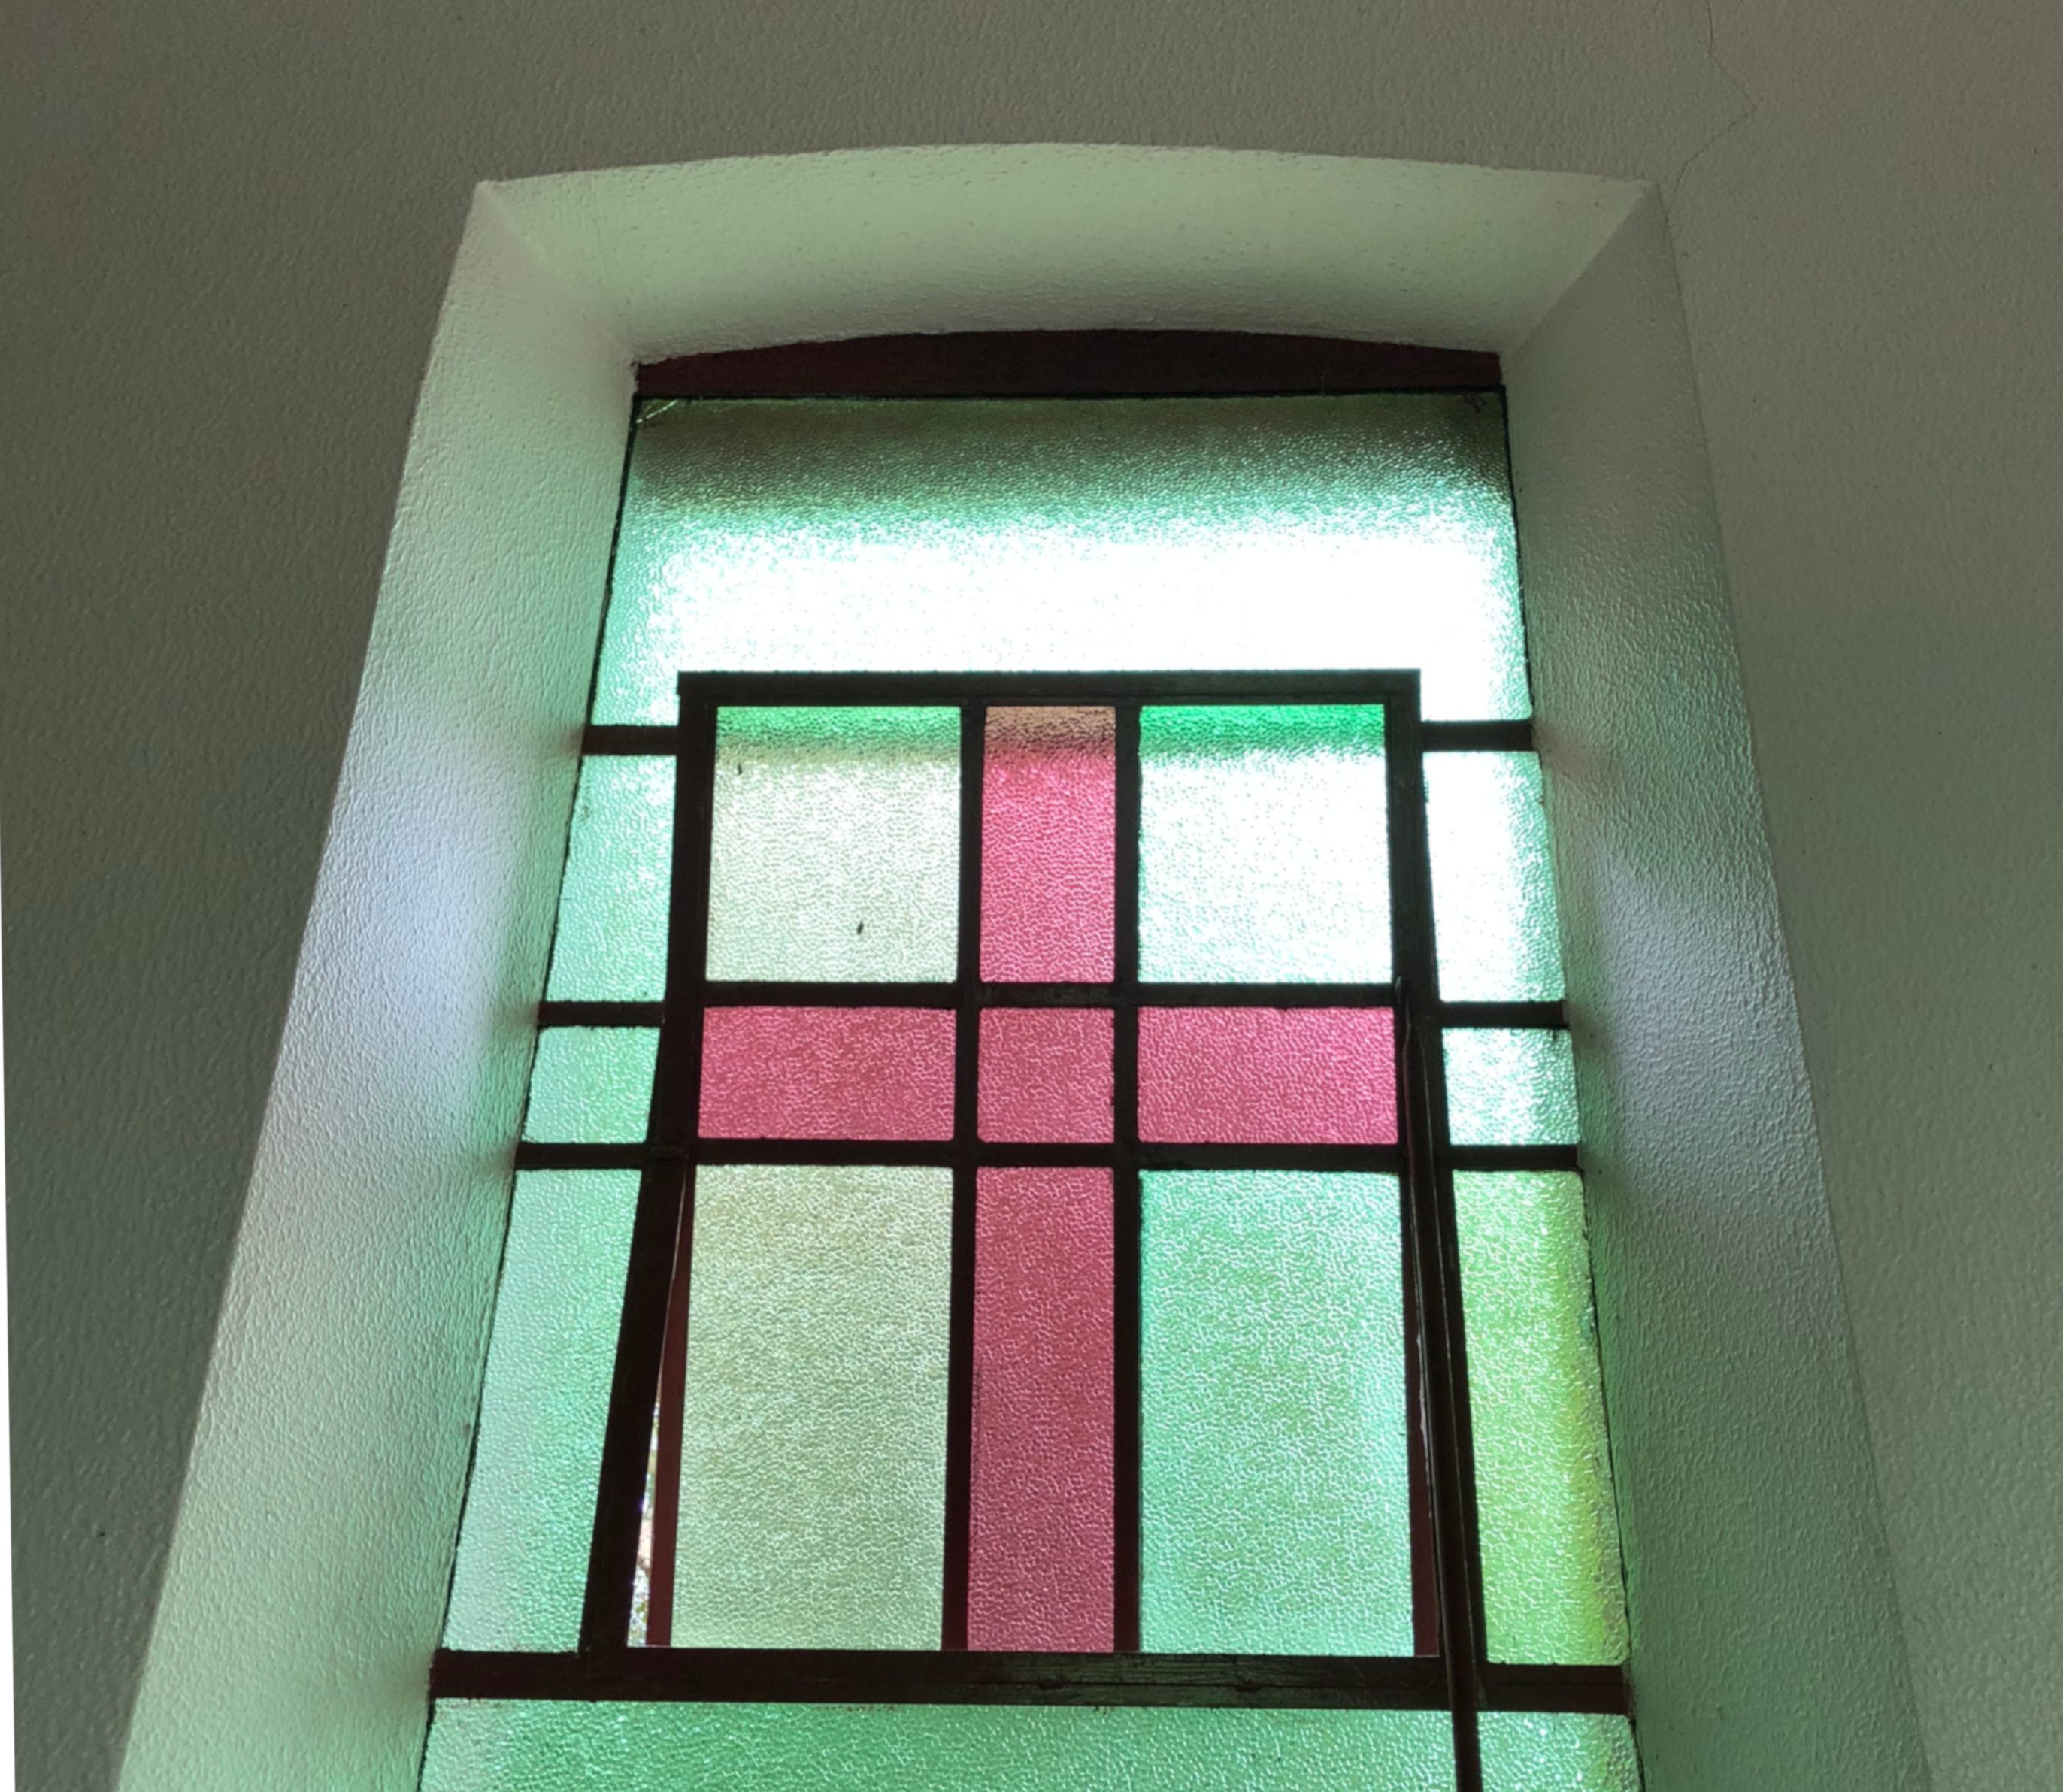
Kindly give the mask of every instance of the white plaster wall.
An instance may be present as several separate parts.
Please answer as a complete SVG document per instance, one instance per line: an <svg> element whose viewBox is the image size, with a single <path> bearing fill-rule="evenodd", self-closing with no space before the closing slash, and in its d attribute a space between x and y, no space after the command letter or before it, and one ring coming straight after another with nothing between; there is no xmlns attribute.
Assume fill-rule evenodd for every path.
<svg viewBox="0 0 2063 1792"><path fill-rule="evenodd" d="M1635 1629L1634 1675L1643 1766L1650 1792L1682 1786L1918 1787L1925 1778L1909 1720L1901 1639L1882 1635L1888 1569L1876 1528L1869 1451L1857 1440L1851 1344L1735 665L1726 579L1678 293L1660 205L1649 199L1505 365L1537 716L1555 850L1611 1440Z"/></svg>
<svg viewBox="0 0 2063 1792"><path fill-rule="evenodd" d="M2063 1651L2055 1176L2047 1141L2059 1006L2054 573L2059 541L2055 122L2059 29L2049 9L1623 1L1523 11L1480 0L1200 9L1152 0L983 10L944 0L868 0L841 9L624 4L607 13L516 0L313 8L32 2L11 15L0 117L6 501L0 826L7 840L10 1246L21 1738L25 1784L107 1786L127 1724L368 629L417 381L471 188L480 178L857 143L1049 139L1226 144L1584 171L1659 180L1668 205L1835 1220L1928 1754L1938 1786L2043 1785L2063 1750L2049 1666Z"/></svg>
<svg viewBox="0 0 2063 1792"><path fill-rule="evenodd" d="M425 383L364 673L215 1344L124 1782L174 1789L407 1785L423 1731L422 1665L436 1641L510 1192L509 1153L531 1055L602 599L631 385L628 352L615 333L571 304L483 195L467 233Z"/></svg>

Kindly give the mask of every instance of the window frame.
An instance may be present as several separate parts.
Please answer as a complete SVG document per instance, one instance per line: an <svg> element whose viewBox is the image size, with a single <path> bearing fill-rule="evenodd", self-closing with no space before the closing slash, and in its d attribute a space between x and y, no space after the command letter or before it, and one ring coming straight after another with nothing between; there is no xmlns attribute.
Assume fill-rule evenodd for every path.
<svg viewBox="0 0 2063 1792"><path fill-rule="evenodd" d="M579 1645L573 1652L439 1649L431 1697L842 1702L978 1702L1447 1709L1454 1722L1457 1786L1480 1786L1479 1710L1629 1713L1624 1668L1495 1664L1486 1659L1453 1179L1456 1170L1575 1170L1574 1146L1454 1146L1448 1139L1441 1035L1445 1027L1564 1027L1562 1002L1443 1002L1438 996L1423 767L1426 752L1534 751L1532 722L1423 721L1416 671L1360 673L1095 674L943 673L683 674L680 725L588 725L584 754L672 757L678 777L666 998L660 1002L541 1002L538 1026L658 1026L661 1041L648 1139L629 1146L521 1144L517 1168L636 1167L641 1170ZM797 702L937 705L961 710L959 955L955 982L934 986L750 984L750 998L951 1006L957 1014L954 1143L923 1150L954 1171L944 1633L938 1651L696 1649L629 1643L629 1624L655 1392L662 1413L670 1292L691 1249L694 1103L710 984L704 973L718 705ZM1154 1153L1136 1142L1140 706L1164 702L1381 702L1389 794L1394 966L1391 985L1213 985L1184 992L1185 1005L1390 1006L1395 1012L1400 1136L1395 1147L1352 1147L1355 1167L1397 1172L1404 1193L1407 1398L1423 1415L1411 1428L1414 1655L1397 1657L1143 1653L1138 1651L1138 1175ZM1118 709L1116 980L1080 998L1118 1011L1117 1139L1110 1147L1068 1148L1078 1161L1103 1151L1117 1172L1119 1636L1111 1655L973 1651L965 1649L975 1167L1026 1147L979 1147L974 1139L975 1043L979 1008L1014 989L979 980L982 717L987 703L1104 704ZM886 338L694 356L640 370L639 398L1213 396L1500 388L1495 356L1403 345L1192 332L1103 331ZM1269 1166L1290 1167L1300 1149L1338 1156L1338 1147L1267 1147ZM893 1162L905 1147L867 1145L867 1162ZM755 1140L726 1157L768 1161Z"/></svg>

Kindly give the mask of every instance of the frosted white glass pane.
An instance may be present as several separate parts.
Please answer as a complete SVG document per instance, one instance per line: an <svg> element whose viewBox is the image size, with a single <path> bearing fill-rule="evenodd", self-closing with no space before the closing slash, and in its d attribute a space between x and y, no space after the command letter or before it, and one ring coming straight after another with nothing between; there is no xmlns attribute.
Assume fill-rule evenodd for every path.
<svg viewBox="0 0 2063 1792"><path fill-rule="evenodd" d="M714 978L925 981L951 978L956 958L959 717L951 709L745 708L720 711L712 852L708 972Z"/></svg>
<svg viewBox="0 0 2063 1792"><path fill-rule="evenodd" d="M1539 760L1532 753L1506 752L1435 752L1425 757L1429 839L1435 905L1436 943L1442 995L1450 1000L1555 1000L1564 992Z"/></svg>
<svg viewBox="0 0 2063 1792"><path fill-rule="evenodd" d="M637 426L597 690L597 721L670 722L678 670L1422 667L1430 716L1520 717L1529 713L1501 402L1494 395L1432 392L1319 397L1124 400L698 402L648 404Z"/></svg>
<svg viewBox="0 0 2063 1792"><path fill-rule="evenodd" d="M1457 1144L1573 1144L1578 1142L1578 1121L1570 1036L1560 1030L1448 1028L1444 1036L1450 1139Z"/></svg>
<svg viewBox="0 0 2063 1792"><path fill-rule="evenodd" d="M1253 707L1145 707L1141 716L1140 976L1155 982L1381 982L1389 976L1391 959L1384 719L1380 707L1347 705Z"/></svg>
<svg viewBox="0 0 2063 1792"><path fill-rule="evenodd" d="M938 1647L942 1591L951 1172L935 1168L704 1166L697 1175L673 1642L678 1646Z"/></svg>

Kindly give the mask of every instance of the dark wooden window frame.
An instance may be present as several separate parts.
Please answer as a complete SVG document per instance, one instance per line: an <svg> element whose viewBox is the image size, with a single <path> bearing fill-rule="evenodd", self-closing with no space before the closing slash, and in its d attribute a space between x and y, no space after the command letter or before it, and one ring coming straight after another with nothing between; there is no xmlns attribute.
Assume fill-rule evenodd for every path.
<svg viewBox="0 0 2063 1792"><path fill-rule="evenodd" d="M1479 1710L1628 1712L1630 1692L1621 1667L1513 1665L1487 1659L1453 1183L1456 1170L1576 1167L1574 1147L1455 1147L1447 1138L1442 1028L1562 1026L1561 1003L1445 1003L1438 995L1423 784L1426 753L1532 749L1530 723L1424 721L1415 671L1297 673L683 675L679 725L589 725L586 753L672 757L678 774L666 994L662 1002L541 1002L539 1026L658 1027L661 1038L647 1140L634 1145L520 1145L517 1167L637 1167L641 1171L579 1645L569 1653L439 1649L431 1673L432 1698L1445 1708L1452 1718L1459 1792L1480 1789ZM694 1164L721 1161L934 1163L953 1171L944 1614L939 1651L677 1648L628 1643L649 1447L660 1412L661 1507L677 1499ZM1400 1175L1403 1199L1414 1599L1415 1654L1397 1657L1169 1654L1138 1650L1138 1177L1141 1167L1259 1165L1382 1169ZM973 1651L966 1645L975 1179L981 1164L1033 1162L1107 1164L1116 1175L1116 1652L1107 1654ZM1395 976L1389 984L1143 986L1136 980L1140 708L1151 703L1378 702L1385 707ZM717 709L724 704L801 703L952 705L962 717L958 974L945 985L715 983L705 974ZM641 369L638 398L1216 396L1498 388L1494 356L1327 339L1146 331L873 338L690 357ZM1104 704L1118 713L1116 979L1112 985L983 985L979 976L982 763L988 704ZM1152 1004L1393 1006L1397 1019L1399 1143L1361 1147L1142 1147L1136 1136L1137 1010ZM698 1140L694 1127L705 1009L744 1002L928 1005L956 1011L955 1138L933 1145ZM1113 1008L1117 1139L1108 1147L983 1145L975 1137L975 1043L980 1008L1047 1002Z"/></svg>

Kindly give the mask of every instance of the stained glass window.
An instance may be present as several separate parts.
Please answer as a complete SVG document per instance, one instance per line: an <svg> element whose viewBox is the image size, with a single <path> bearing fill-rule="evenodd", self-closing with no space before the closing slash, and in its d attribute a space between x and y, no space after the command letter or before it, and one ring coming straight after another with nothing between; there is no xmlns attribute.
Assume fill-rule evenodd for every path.
<svg viewBox="0 0 2063 1792"><path fill-rule="evenodd" d="M424 1780L427 1789L933 1784L1633 1789L1621 1591L1540 769L1531 747L1500 402L1490 391L1325 398L646 402L639 412L533 1083Z"/></svg>

